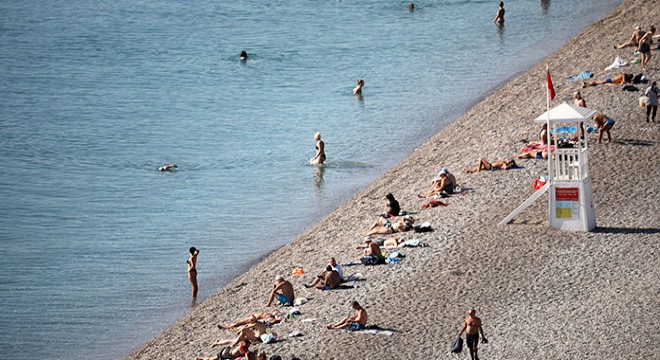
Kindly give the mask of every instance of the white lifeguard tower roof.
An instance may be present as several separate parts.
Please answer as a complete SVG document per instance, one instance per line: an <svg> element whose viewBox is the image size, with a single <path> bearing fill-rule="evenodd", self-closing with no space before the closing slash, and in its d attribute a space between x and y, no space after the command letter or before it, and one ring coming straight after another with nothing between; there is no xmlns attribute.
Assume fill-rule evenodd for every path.
<svg viewBox="0 0 660 360"><path fill-rule="evenodd" d="M590 109L571 105L565 102L545 112L534 120L535 123L540 124L544 124L550 121L550 124L565 123L575 123L584 122L590 120L597 111ZM549 115L549 120L548 119L548 113Z"/></svg>

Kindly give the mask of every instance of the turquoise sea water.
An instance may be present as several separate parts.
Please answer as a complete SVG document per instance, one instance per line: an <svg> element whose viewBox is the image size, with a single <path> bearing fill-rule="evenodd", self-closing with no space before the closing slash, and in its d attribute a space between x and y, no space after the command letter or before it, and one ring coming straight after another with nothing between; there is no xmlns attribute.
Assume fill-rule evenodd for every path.
<svg viewBox="0 0 660 360"><path fill-rule="evenodd" d="M506 1L506 25L500 29L491 23L499 1L441 0L417 2L415 12L408 12L406 1L359 0L327 1L170 1L3 0L0 4L0 156L3 160L0 181L0 359L119 359L184 315L191 307L185 264L188 246L201 248L198 264L201 302L269 251L285 244L402 159L418 145L504 81L541 59L615 6L620 0ZM329 160L322 169L306 164L314 152L314 132L322 131ZM358 98L350 92L357 78L365 78L364 97ZM179 171L160 174L158 166L176 162ZM252 55L244 64L237 60L241 49Z"/></svg>

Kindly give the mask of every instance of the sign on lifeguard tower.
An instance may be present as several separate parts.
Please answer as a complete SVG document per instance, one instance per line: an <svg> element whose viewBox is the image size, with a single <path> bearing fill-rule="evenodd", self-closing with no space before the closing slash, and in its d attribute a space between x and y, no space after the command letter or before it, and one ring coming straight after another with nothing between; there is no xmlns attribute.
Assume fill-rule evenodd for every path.
<svg viewBox="0 0 660 360"><path fill-rule="evenodd" d="M570 105L565 102L537 117L534 122L540 124L548 124L549 133L553 134L554 138L548 148L548 180L544 186L538 190L503 220L499 224L507 224L545 192L549 192L549 223L550 227L563 230L582 231L592 231L596 226L595 213L592 196L592 189L588 163L588 147L581 130L584 122L589 120L597 111L589 109Z"/></svg>

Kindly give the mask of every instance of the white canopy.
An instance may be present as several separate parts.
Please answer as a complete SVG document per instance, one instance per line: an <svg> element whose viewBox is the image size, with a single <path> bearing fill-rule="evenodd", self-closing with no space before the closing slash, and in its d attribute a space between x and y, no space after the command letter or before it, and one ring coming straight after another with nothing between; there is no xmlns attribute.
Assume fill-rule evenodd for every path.
<svg viewBox="0 0 660 360"><path fill-rule="evenodd" d="M565 102L545 112L534 120L534 123L543 124L548 122L548 111L550 118L549 120L550 124L565 123L575 123L584 122L590 120L597 111L590 109L571 105Z"/></svg>

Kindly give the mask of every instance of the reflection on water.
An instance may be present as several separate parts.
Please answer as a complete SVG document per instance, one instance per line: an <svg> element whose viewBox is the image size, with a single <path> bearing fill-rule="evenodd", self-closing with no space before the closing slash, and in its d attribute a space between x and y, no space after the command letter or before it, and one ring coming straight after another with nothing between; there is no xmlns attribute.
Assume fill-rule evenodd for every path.
<svg viewBox="0 0 660 360"><path fill-rule="evenodd" d="M323 181L325 169L325 166L321 165L317 165L315 169L314 183L317 197L321 195Z"/></svg>
<svg viewBox="0 0 660 360"><path fill-rule="evenodd" d="M501 23L495 23L497 29L498 37L499 42L501 46L504 46L504 24L503 22Z"/></svg>
<svg viewBox="0 0 660 360"><path fill-rule="evenodd" d="M541 2L542 14L545 15L548 13L550 5L551 0L541 0Z"/></svg>

